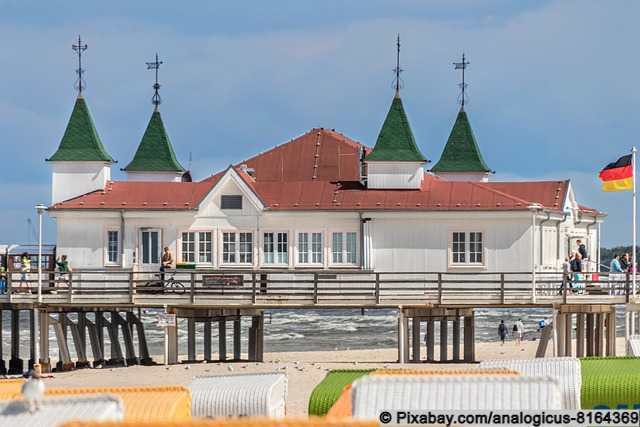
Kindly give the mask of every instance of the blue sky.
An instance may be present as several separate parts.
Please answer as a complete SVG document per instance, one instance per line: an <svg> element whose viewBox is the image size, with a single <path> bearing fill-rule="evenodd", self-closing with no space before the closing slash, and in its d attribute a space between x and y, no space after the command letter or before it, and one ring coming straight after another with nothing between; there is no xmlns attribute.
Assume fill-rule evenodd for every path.
<svg viewBox="0 0 640 427"><path fill-rule="evenodd" d="M602 229L604 247L631 244L631 192L601 193L598 172L608 163L629 152L636 142L640 87L637 83L640 2L581 0L515 1L510 0L294 1L179 2L138 0L101 2L0 0L0 128L3 149L0 158L0 213L0 243L36 243L27 221L37 227L36 203L51 203L51 165L45 162L57 149L74 105L77 56L71 48L80 35L89 48L83 55L86 100L105 149L119 162L112 167L112 179L125 179L120 169L130 162L151 116L154 74L144 65L160 55L161 113L179 161L200 179L317 127L331 128L372 147L391 102L396 35L402 38L403 102L420 149L433 163L439 158L458 111L460 72L453 69L464 51L469 63L466 74L469 103L465 106L486 164L495 171L492 181L554 180L571 179L578 203L608 213ZM43 218L43 242L55 242L55 223L45 214Z"/></svg>

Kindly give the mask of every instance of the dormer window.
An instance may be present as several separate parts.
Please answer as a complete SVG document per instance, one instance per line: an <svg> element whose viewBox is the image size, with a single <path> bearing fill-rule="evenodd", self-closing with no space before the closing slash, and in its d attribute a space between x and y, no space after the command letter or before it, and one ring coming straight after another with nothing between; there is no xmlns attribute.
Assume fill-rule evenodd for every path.
<svg viewBox="0 0 640 427"><path fill-rule="evenodd" d="M221 195L221 209L235 209L237 210L242 209L242 195Z"/></svg>

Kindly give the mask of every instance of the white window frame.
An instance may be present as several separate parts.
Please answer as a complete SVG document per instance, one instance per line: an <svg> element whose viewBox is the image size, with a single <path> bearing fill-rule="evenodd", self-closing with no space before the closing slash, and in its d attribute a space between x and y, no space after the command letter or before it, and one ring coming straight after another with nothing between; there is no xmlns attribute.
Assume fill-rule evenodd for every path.
<svg viewBox="0 0 640 427"><path fill-rule="evenodd" d="M205 265L209 266L213 265L214 259L213 248L214 250L214 234L213 230L206 230L183 230L179 232L180 239L179 246L180 250L179 259L182 262L188 262L200 265ZM194 238L188 242L193 245L192 250L185 251L184 244L185 246L185 234L191 235ZM191 261L189 258L185 259L185 254L193 254L193 258ZM202 246L208 243L209 245L208 250ZM203 239L208 234L210 240ZM209 259L207 261L207 254Z"/></svg>
<svg viewBox="0 0 640 427"><path fill-rule="evenodd" d="M255 232L252 230L221 230L219 239L220 243L219 254L219 261L221 266L253 266L255 262ZM233 251L224 250L227 243L233 245ZM225 260L226 255L233 255L233 261ZM242 247L246 247L247 243L250 245L249 251L241 250ZM247 237L247 235L250 235L250 241L240 241ZM229 236L233 236L233 241L225 239L227 235ZM250 256L250 260L246 262L246 256ZM245 260L240 261L243 257Z"/></svg>
<svg viewBox="0 0 640 427"><path fill-rule="evenodd" d="M267 230L262 232L262 253L261 259L262 265L277 266L288 266L291 260L290 235L291 234L289 230ZM272 235L273 239L270 243L267 243L267 235ZM282 240L283 235L286 239L286 241ZM268 244L272 246L267 249ZM271 255L270 259L268 259L268 255Z"/></svg>
<svg viewBox="0 0 640 427"><path fill-rule="evenodd" d="M104 266L122 266L122 231L118 228L106 228L104 231ZM110 244L110 233L116 233L117 237L116 248L116 261L110 260L111 245Z"/></svg>
<svg viewBox="0 0 640 427"><path fill-rule="evenodd" d="M309 230L297 230L295 234L296 238L295 255L296 265L305 266L312 266L316 267L324 265L325 257L325 239L323 230L311 229ZM319 235L320 240L318 252L318 242L313 240ZM301 236L307 236L303 239ZM306 261L302 259L306 257Z"/></svg>
<svg viewBox="0 0 640 427"><path fill-rule="evenodd" d="M329 243L330 257L330 262L332 266L358 266L360 253L359 234L357 230L351 229L339 230L335 229L329 231L331 239ZM352 245L355 245L355 250L350 251L348 246ZM349 243L349 237L353 237L353 241ZM337 234L341 236L340 240L336 239ZM348 260L349 256L353 259Z"/></svg>
<svg viewBox="0 0 640 427"><path fill-rule="evenodd" d="M469 228L467 229L453 229L449 230L449 268L486 268L487 257L486 240L486 230L479 228ZM464 235L464 247L462 251L457 247L457 242L453 239L457 235ZM471 239L475 240L479 235L481 238L480 248L472 251L472 245ZM456 254L462 254L464 258L463 262L456 258ZM475 259L479 254L481 258L479 262ZM478 245L477 240L473 244Z"/></svg>

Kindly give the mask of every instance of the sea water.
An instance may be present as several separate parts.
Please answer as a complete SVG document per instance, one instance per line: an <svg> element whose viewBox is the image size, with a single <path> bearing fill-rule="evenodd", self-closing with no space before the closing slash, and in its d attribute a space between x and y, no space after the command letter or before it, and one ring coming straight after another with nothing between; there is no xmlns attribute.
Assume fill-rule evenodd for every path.
<svg viewBox="0 0 640 427"><path fill-rule="evenodd" d="M266 309L264 329L264 352L315 351L332 351L336 350L393 348L397 347L398 309ZM498 342L498 324L504 319L511 333L512 326L520 317L525 325L525 340L539 339L538 323L546 317L551 321L551 309L539 308L519 308L497 309L480 308L475 310L475 337L477 342ZM164 350L164 329L158 326L158 315L164 311L157 309L135 310L134 314L139 315L145 327L145 334L151 356L162 355ZM24 360L29 359L29 313L24 309L21 313L20 357ZM6 309L2 314L2 356L6 361L11 357L10 338L10 313ZM187 354L187 319L178 319L179 354ZM242 320L242 351L247 352L248 331L252 320L248 317ZM198 354L203 354L203 323L196 323L196 350ZM624 336L624 306L619 306L617 312L617 336ZM57 343L53 328L49 328L51 359L57 360ZM212 351L216 354L218 347L218 329L215 321L212 326ZM227 323L227 351L232 354L233 334L232 325ZM111 358L108 336L105 330L105 358ZM72 358L76 356L70 333L68 333L68 345ZM87 339L87 356L91 356L91 350ZM426 330L426 324L422 324L421 336ZM73 313L68 316L73 321L77 320ZM134 339L137 348L137 337L134 329ZM106 319L110 321L110 314L105 314ZM122 352L125 347L121 341ZM452 335L449 331L449 343ZM437 324L436 333L440 332ZM92 314L87 317L92 320Z"/></svg>

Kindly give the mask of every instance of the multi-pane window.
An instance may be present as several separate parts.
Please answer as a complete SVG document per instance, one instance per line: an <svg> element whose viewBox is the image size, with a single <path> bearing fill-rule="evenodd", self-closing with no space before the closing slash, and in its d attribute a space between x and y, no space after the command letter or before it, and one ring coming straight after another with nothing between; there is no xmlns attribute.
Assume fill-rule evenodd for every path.
<svg viewBox="0 0 640 427"><path fill-rule="evenodd" d="M332 232L332 262L336 264L357 264L357 232Z"/></svg>
<svg viewBox="0 0 640 427"><path fill-rule="evenodd" d="M212 263L212 232L183 232L182 235L181 260L185 262Z"/></svg>
<svg viewBox="0 0 640 427"><path fill-rule="evenodd" d="M224 232L223 235L222 249L223 263L253 263L253 233L249 232Z"/></svg>
<svg viewBox="0 0 640 427"><path fill-rule="evenodd" d="M452 263L457 264L483 264L483 236L481 232L453 232L452 239Z"/></svg>
<svg viewBox="0 0 640 427"><path fill-rule="evenodd" d="M119 263L119 232L114 230L110 231L107 231L107 262L111 264L115 264Z"/></svg>
<svg viewBox="0 0 640 427"><path fill-rule="evenodd" d="M288 232L265 232L263 236L263 257L264 263L271 264L288 264Z"/></svg>
<svg viewBox="0 0 640 427"><path fill-rule="evenodd" d="M195 262L195 232L182 232L182 243L181 258L182 262Z"/></svg>
<svg viewBox="0 0 640 427"><path fill-rule="evenodd" d="M312 263L315 264L320 264L323 262L322 255L322 232L300 232L298 235L298 262L302 264Z"/></svg>
<svg viewBox="0 0 640 427"><path fill-rule="evenodd" d="M239 262L244 263L253 263L253 241L251 232L238 232L239 244L239 248L238 252L239 258Z"/></svg>

